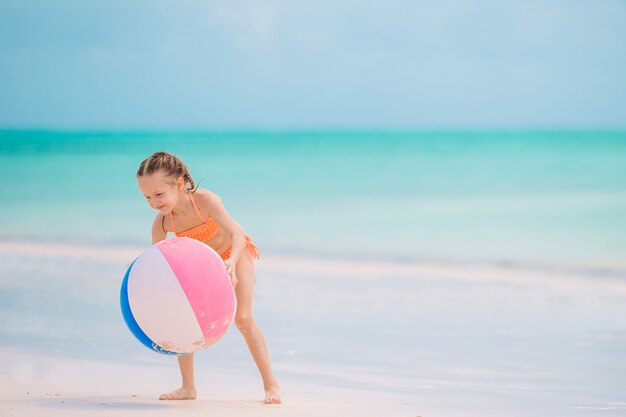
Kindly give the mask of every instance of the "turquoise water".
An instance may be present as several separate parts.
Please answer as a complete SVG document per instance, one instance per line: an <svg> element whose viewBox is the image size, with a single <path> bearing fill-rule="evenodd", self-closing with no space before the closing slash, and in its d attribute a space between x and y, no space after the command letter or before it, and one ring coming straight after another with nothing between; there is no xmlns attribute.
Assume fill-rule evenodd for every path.
<svg viewBox="0 0 626 417"><path fill-rule="evenodd" d="M300 253L331 256L521 263L626 268L626 132L350 132L346 131L276 132L94 132L0 131L1 205L0 240L26 240L100 243L105 244L149 244L153 213L136 187L135 172L140 161L156 150L167 150L183 157L196 181L205 178L201 186L219 193L232 216L243 225L265 253Z"/></svg>

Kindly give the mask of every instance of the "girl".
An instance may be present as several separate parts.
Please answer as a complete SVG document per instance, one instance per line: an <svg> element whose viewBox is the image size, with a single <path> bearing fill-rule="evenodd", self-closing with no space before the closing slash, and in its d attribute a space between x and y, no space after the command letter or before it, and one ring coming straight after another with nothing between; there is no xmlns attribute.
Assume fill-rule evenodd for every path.
<svg viewBox="0 0 626 417"><path fill-rule="evenodd" d="M244 337L263 380L266 404L277 404L281 402L281 393L279 385L273 374L264 337L253 318L252 305L255 276L253 259L259 257L259 252L241 226L230 217L216 194L196 187L185 164L177 157L166 152L156 152L142 162L137 172L138 185L150 206L158 212L152 227L152 243L154 244L166 238L167 232L172 232L177 236L186 236L203 242L217 251L223 258L237 298L237 309L235 317L235 324ZM193 354L177 356L182 379L182 388L160 396L161 400L196 399L196 390L194 378Z"/></svg>

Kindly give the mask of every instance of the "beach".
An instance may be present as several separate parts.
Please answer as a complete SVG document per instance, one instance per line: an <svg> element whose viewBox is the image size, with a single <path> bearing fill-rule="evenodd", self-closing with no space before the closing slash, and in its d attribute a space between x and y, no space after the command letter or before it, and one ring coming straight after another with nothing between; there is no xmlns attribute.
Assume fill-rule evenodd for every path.
<svg viewBox="0 0 626 417"><path fill-rule="evenodd" d="M9 416L57 415L164 415L175 411L177 415L270 415L511 416L591 416L622 415L626 412L626 373L624 355L626 344L626 282L619 272L597 271L592 277L578 272L521 268L508 265L444 265L433 263L307 258L299 256L269 256L259 261L255 307L258 322L266 335L274 367L284 391L284 405L262 405L262 384L243 341L233 325L223 340L195 356L199 400L188 402L158 402L158 394L174 389L180 380L175 359L151 352L139 344L125 327L118 305L119 285L125 269L142 247L77 246L3 241L0 247L2 298L2 414Z"/></svg>
<svg viewBox="0 0 626 417"><path fill-rule="evenodd" d="M313 131L309 132L27 131L0 131L0 203L0 414L10 416L154 415L407 416L550 416L614 416L626 414L626 135L620 131L492 131L392 132ZM157 397L180 386L177 360L145 349L127 329L119 307L120 284L129 264L150 245L150 228L155 214L137 188L135 173L141 159L161 148L183 156L197 182L220 195L229 214L241 224L260 249L254 303L255 318L266 337L273 367L284 392L283 405L264 406L261 380L241 335L233 325L222 340L196 355L197 401L163 403Z"/></svg>

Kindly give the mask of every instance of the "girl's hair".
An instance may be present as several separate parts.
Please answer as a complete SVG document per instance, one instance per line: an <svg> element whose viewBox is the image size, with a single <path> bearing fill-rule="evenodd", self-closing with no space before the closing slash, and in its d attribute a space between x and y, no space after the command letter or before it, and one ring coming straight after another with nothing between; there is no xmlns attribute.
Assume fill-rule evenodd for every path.
<svg viewBox="0 0 626 417"><path fill-rule="evenodd" d="M186 166L181 159L174 155L164 151L160 151L154 153L140 164L136 175L139 177L145 175L149 175L162 170L169 176L176 178L182 177L186 185L187 183L191 186L186 190L190 192L195 192L197 189L191 176Z"/></svg>

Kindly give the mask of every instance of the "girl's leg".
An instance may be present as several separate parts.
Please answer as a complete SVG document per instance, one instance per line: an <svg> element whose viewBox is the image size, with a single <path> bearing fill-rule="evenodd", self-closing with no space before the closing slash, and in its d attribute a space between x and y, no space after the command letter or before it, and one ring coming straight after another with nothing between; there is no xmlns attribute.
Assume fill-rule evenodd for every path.
<svg viewBox="0 0 626 417"><path fill-rule="evenodd" d="M237 310L235 318L236 325L244 337L249 349L262 377L265 391L265 398L264 402L267 404L277 404L281 403L281 393L279 384L273 374L265 339L261 331L253 319L252 311L253 289L254 291L255 277L253 259L249 252L246 250L238 262L236 267L236 271L238 282L235 288L237 299Z"/></svg>
<svg viewBox="0 0 626 417"><path fill-rule="evenodd" d="M196 391L194 377L194 353L177 356L182 379L182 387L169 393L161 395L158 399L163 400L187 400L196 399Z"/></svg>

